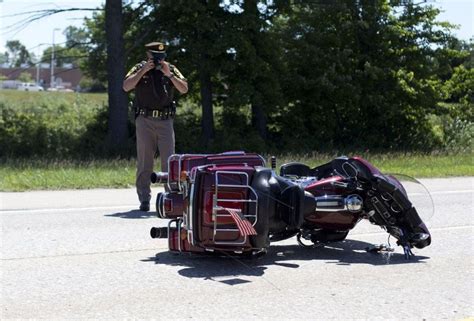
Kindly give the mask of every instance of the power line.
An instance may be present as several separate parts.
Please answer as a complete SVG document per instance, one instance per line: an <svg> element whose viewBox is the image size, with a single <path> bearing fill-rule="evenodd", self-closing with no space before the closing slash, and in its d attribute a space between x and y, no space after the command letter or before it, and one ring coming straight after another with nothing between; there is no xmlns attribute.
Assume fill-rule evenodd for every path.
<svg viewBox="0 0 474 321"><path fill-rule="evenodd" d="M1 19L23 16L28 15L27 17L22 19L17 22L0 29L2 29L5 31L1 34L6 34L14 31L14 35L26 28L30 23L55 14L74 11L101 11L105 9L101 8L72 8L64 9L60 8L58 9L48 9L32 11L23 12L11 14L0 16Z"/></svg>

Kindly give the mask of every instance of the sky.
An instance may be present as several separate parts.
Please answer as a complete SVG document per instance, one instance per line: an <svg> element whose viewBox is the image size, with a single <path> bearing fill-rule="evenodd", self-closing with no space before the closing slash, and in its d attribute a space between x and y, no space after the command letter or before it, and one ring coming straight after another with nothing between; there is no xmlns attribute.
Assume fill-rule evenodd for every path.
<svg viewBox="0 0 474 321"><path fill-rule="evenodd" d="M78 26L82 26L84 17L92 17L92 11L76 11L68 13L60 13L32 22L25 28L20 30L17 28L12 30L9 26L16 25L30 16L29 14L17 15L22 13L40 10L55 9L59 8L63 9L72 8L95 8L101 6L106 0L0 0L0 52L5 52L5 45L8 40L18 40L30 51L37 55L52 44L54 35L54 43L59 44L64 43L66 39L62 32L70 25ZM53 31L57 28L60 30Z"/></svg>
<svg viewBox="0 0 474 321"><path fill-rule="evenodd" d="M60 44L65 42L65 38L62 33L66 27L72 25L81 27L83 18L92 16L92 12L88 11L77 11L69 13L61 13L30 23L26 28L19 30L11 30L10 26L14 25L28 17L28 14L24 15L17 15L25 12L57 8L93 8L101 6L106 0L0 0L0 52L5 52L5 45L8 40L19 40L22 44L26 46L27 50L37 55L41 53L46 47L51 45L53 41L53 32L54 34L54 43ZM458 38L468 40L474 36L474 0L428 0L434 5L443 10L438 20L451 22L460 26L459 30L455 32ZM61 29L55 31L56 28Z"/></svg>

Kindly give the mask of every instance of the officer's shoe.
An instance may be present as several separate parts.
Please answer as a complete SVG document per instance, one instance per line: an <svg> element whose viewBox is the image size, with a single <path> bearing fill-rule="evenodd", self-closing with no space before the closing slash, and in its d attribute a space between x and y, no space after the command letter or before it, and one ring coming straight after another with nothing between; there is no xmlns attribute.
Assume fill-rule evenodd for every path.
<svg viewBox="0 0 474 321"><path fill-rule="evenodd" d="M141 203L141 204L139 208L140 211L148 212L150 209L150 202L148 201L144 201L142 202Z"/></svg>

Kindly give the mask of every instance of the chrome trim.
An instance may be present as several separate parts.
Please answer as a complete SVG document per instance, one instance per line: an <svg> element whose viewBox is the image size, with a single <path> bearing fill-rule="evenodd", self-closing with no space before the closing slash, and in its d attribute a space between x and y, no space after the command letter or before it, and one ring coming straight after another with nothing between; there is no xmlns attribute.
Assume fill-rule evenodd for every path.
<svg viewBox="0 0 474 321"><path fill-rule="evenodd" d="M372 204L375 209L383 219L386 223L390 224L394 224L396 222L395 220L390 214L386 208L380 200L375 196L371 198Z"/></svg>
<svg viewBox="0 0 474 321"><path fill-rule="evenodd" d="M231 214L218 214L217 211L226 209L223 207L218 205L218 202L230 202L251 203L255 203L255 214L251 214L243 215L247 218L254 218L253 227L258 221L258 195L254 189L249 185L249 177L246 172L234 171L215 171L215 204L213 203L213 207L212 212L214 220L213 242L217 245L244 245L247 241L247 236L243 236L241 242L233 241L216 241L216 237L219 232L230 232L234 231L238 232L238 229L233 229L217 228L217 217L231 217ZM217 198L219 191L219 187L230 188L242 188L250 190L251 194L256 199L221 199ZM245 181L243 185L225 184L219 184L219 176L228 174L232 175L240 175L245 177Z"/></svg>
<svg viewBox="0 0 474 321"><path fill-rule="evenodd" d="M181 193L181 162L185 154L181 154L178 159L178 189Z"/></svg>
<svg viewBox="0 0 474 321"><path fill-rule="evenodd" d="M181 253L182 252L181 243L181 228L182 220L180 219L178 219L176 225L177 225L178 235L178 245L179 243L178 248Z"/></svg>
<svg viewBox="0 0 474 321"><path fill-rule="evenodd" d="M220 202L235 202L244 203L251 202L255 202L255 200L251 200L237 199L219 199Z"/></svg>
<svg viewBox="0 0 474 321"><path fill-rule="evenodd" d="M362 197L356 194L351 194L345 198L345 206L349 212L356 213L362 211L363 206L363 202Z"/></svg>
<svg viewBox="0 0 474 321"><path fill-rule="evenodd" d="M399 208L400 209L396 209L393 204L392 206L391 204L390 208L393 212L398 213L399 213L403 210L401 210L399 205L397 204L396 204Z"/></svg>
<svg viewBox="0 0 474 321"><path fill-rule="evenodd" d="M351 164L347 161L342 164L342 168L346 174L346 176L351 177L357 177L359 173L359 172L356 167ZM355 172L356 173L355 176L353 176L349 175L347 171L344 167L346 165L352 168Z"/></svg>
<svg viewBox="0 0 474 321"><path fill-rule="evenodd" d="M188 213L188 241L194 246L196 245L194 241L193 228L193 210L194 192L195 184L192 184L191 188L189 204L188 205L189 210Z"/></svg>
<svg viewBox="0 0 474 321"><path fill-rule="evenodd" d="M215 214L216 217L229 217L232 215L228 214ZM215 209L216 211L219 210L225 210L227 209L221 206L217 206ZM255 215L249 214L245 215L242 216L246 217L255 217ZM243 213L239 210L238 212L242 213L241 214ZM255 224L251 225L254 226L254 225Z"/></svg>
<svg viewBox="0 0 474 321"><path fill-rule="evenodd" d="M216 171L216 192L217 190L218 178L219 174L226 174L243 175L246 179L246 184L248 187L249 180L248 175L246 172L234 171ZM241 187L246 185L218 185L220 186L237 187Z"/></svg>
<svg viewBox="0 0 474 321"><path fill-rule="evenodd" d="M171 224L174 222L176 222L176 219L172 219L174 220L170 220L168 223L167 229L168 237L168 248L170 248L169 242L171 233L170 232L171 228Z"/></svg>
<svg viewBox="0 0 474 321"><path fill-rule="evenodd" d="M167 229L168 228L167 230L168 234L168 238L170 235L170 227L171 223L172 223L177 220L170 220L168 223Z"/></svg>
<svg viewBox="0 0 474 321"><path fill-rule="evenodd" d="M224 228L218 230L221 232L239 232L239 229L234 229L230 228L222 229ZM223 243L226 244L228 243ZM218 244L217 242L216 244Z"/></svg>
<svg viewBox="0 0 474 321"><path fill-rule="evenodd" d="M345 209L344 201L342 196L338 195L327 195L323 196L315 197L316 209L316 211L333 212L337 212Z"/></svg>
<svg viewBox="0 0 474 321"><path fill-rule="evenodd" d="M390 201L392 198L392 196L387 192L383 193L381 195L382 200L386 201Z"/></svg>
<svg viewBox="0 0 474 321"><path fill-rule="evenodd" d="M170 175L171 161L172 159L179 156L179 154L173 154L169 156L167 161L168 165L168 183L167 181L168 190L172 191L171 190L170 179Z"/></svg>
<svg viewBox="0 0 474 321"><path fill-rule="evenodd" d="M159 203L161 199L161 218L164 218L162 219L166 218L164 206L164 193L162 193L160 194L160 198Z"/></svg>
<svg viewBox="0 0 474 321"><path fill-rule="evenodd" d="M316 211L329 212L334 212L347 211L352 213L356 213L362 211L363 203L362 199L359 195L355 194L351 194L346 197L339 195L331 195L319 196L314 198L316 203ZM360 202L354 204L349 203L356 200Z"/></svg>
<svg viewBox="0 0 474 321"><path fill-rule="evenodd" d="M198 167L193 167L190 172L189 177L191 181L191 183L194 183L195 178L197 170Z"/></svg>
<svg viewBox="0 0 474 321"><path fill-rule="evenodd" d="M182 185L181 178L182 166L181 164L183 159L186 157L191 156L189 157L197 156L206 157L210 155L208 154L180 154L180 156L178 162L179 162L178 169L178 187L180 192L182 192ZM188 158L188 166L190 161Z"/></svg>

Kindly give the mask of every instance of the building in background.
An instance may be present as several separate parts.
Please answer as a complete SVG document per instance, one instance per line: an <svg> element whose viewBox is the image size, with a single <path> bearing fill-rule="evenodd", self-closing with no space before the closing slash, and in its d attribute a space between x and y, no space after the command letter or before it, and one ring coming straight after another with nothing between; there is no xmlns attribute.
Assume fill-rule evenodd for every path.
<svg viewBox="0 0 474 321"><path fill-rule="evenodd" d="M50 88L51 86L50 82L51 76L49 66L45 66L46 68L38 69L34 67L28 67L24 68L20 67L16 68L0 68L0 78L3 78L1 88L8 89L16 89L21 82L18 79L21 73L28 72L35 83L38 78L38 84L46 88ZM82 71L78 68L66 68L56 67L54 71L54 79L57 88L70 89L76 91L80 89L79 84L83 76Z"/></svg>

